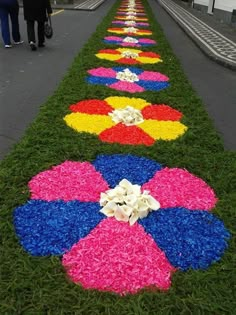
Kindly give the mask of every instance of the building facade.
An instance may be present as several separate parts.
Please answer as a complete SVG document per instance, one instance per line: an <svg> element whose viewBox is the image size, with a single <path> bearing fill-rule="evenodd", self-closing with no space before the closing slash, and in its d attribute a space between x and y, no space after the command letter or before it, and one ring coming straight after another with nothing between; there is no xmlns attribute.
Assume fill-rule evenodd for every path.
<svg viewBox="0 0 236 315"><path fill-rule="evenodd" d="M200 10L206 13L214 15L215 18L229 24L232 24L236 26L236 0L193 0L192 2L192 6L196 9Z"/></svg>

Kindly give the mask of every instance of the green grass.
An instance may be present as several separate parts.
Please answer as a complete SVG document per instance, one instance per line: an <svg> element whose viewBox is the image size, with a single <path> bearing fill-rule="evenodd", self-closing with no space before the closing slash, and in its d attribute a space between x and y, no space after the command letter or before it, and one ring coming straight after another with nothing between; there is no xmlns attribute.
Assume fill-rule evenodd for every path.
<svg viewBox="0 0 236 315"><path fill-rule="evenodd" d="M125 146L103 143L95 136L84 133L80 134L67 127L62 118L69 112L68 106L83 99L98 98L102 99L112 95L128 96L127 93L118 92L102 86L88 85L84 79L88 69L103 66L110 67L116 64L98 59L93 55L106 45L100 41L106 35L120 3L118 1L78 55L57 90L42 107L38 116L28 129L22 139L0 164L0 243L0 315L48 315L73 314L94 315L98 314L111 315L181 314L185 315L192 314L235 314L236 305L235 286L235 269L236 257L234 231L236 200L235 188L236 184L236 152L224 152L222 141L214 128L211 120L208 116L202 102L196 94L188 81L154 17L148 4L143 1L153 33L152 38L158 41L158 47L142 49L160 53L165 63L156 65L145 65L144 69L159 71L170 77L171 87L160 92L147 92L131 96L143 98L152 103L165 103L183 112L184 116L182 120L189 128L183 137L171 142L159 141L153 147L137 146ZM151 158L168 166L185 168L205 180L215 191L219 200L213 212L223 221L232 234L229 247L221 261L213 265L206 271L176 272L172 279L172 288L167 292L142 292L122 298L114 294L84 290L67 279L58 257L32 257L25 252L18 242L12 222L12 213L14 208L25 203L29 197L27 183L36 173L67 160L92 161L99 153L130 153Z"/></svg>

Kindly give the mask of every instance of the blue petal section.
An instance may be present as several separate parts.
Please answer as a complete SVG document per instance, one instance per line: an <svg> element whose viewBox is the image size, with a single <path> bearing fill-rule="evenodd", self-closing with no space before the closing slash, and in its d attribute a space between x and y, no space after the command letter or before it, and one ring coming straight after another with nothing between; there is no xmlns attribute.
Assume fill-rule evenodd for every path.
<svg viewBox="0 0 236 315"><path fill-rule="evenodd" d="M104 43L109 44L119 44L119 46L122 41L117 41L107 40L103 40Z"/></svg>
<svg viewBox="0 0 236 315"><path fill-rule="evenodd" d="M135 155L114 154L116 155L98 155L96 159L93 163L97 171L98 171L102 174L104 178L108 183L111 188L114 188L121 180L125 178L133 184L142 185L154 176L154 174L162 168L162 166L154 161L143 157L133 156Z"/></svg>
<svg viewBox="0 0 236 315"><path fill-rule="evenodd" d="M116 78L109 78L101 77L91 76L86 78L87 82L91 83L92 84L97 84L108 85L108 86L118 81Z"/></svg>
<svg viewBox="0 0 236 315"><path fill-rule="evenodd" d="M166 82L154 81L148 81L140 80L138 83L138 85L146 89L147 90L157 91L161 90L170 86L170 84L169 83L165 81Z"/></svg>
<svg viewBox="0 0 236 315"><path fill-rule="evenodd" d="M173 266L178 267L183 270L192 269L205 269L213 262L218 261L227 247L227 241L230 237L229 233L222 222L213 215L206 211L194 210L190 210L183 208L170 208L166 209L163 209L153 212L147 217L138 221L145 229L147 233L151 234L153 238L158 245L165 253L170 262Z"/></svg>
<svg viewBox="0 0 236 315"><path fill-rule="evenodd" d="M33 255L36 256L59 255L70 249L72 245L88 234L105 216L99 212L101 208L98 203L84 202L75 201L65 202L61 201L49 202L38 200L31 200L23 206L16 208L14 212L14 223L16 232L24 249Z"/></svg>
<svg viewBox="0 0 236 315"><path fill-rule="evenodd" d="M123 71L128 68L131 72L136 74L138 75L144 72L143 71L143 70L139 68L133 67L113 67L112 69L117 72L119 72Z"/></svg>

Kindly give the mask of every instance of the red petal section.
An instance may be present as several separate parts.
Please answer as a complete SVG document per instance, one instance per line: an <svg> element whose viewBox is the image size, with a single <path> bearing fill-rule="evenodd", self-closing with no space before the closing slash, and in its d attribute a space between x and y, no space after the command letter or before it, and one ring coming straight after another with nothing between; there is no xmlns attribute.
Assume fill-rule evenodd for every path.
<svg viewBox="0 0 236 315"><path fill-rule="evenodd" d="M119 54L121 53L113 49L101 49L103 50L99 50L98 54L99 53L114 54Z"/></svg>
<svg viewBox="0 0 236 315"><path fill-rule="evenodd" d="M117 62L125 64L139 64L142 63L136 60L137 59L127 58L119 58L121 59L117 60Z"/></svg>
<svg viewBox="0 0 236 315"><path fill-rule="evenodd" d="M70 106L69 109L74 112L77 112L91 114L95 114L106 115L114 109L104 101L103 100L91 99L89 100L84 100Z"/></svg>
<svg viewBox="0 0 236 315"><path fill-rule="evenodd" d="M142 227L137 223L132 226L128 223L120 222L114 219L106 219L101 222L89 235L82 239L76 244L63 257L62 263L72 281L81 285L86 289L96 289L102 291L111 291L123 295L130 293L134 294L142 288L168 290L171 284L171 275L176 270L168 261L164 253L156 244L150 235L146 233Z"/></svg>
<svg viewBox="0 0 236 315"><path fill-rule="evenodd" d="M118 124L100 133L99 137L101 141L112 143L116 143L132 145L145 145L150 146L156 141L138 127L136 126L127 126L121 123Z"/></svg>
<svg viewBox="0 0 236 315"><path fill-rule="evenodd" d="M181 119L182 115L182 113L177 110L174 109L167 105L162 104L160 105L153 105L147 106L142 110L142 114L145 119L152 119L168 121L169 120L173 121L177 121Z"/></svg>
<svg viewBox="0 0 236 315"><path fill-rule="evenodd" d="M143 52L138 54L140 55L138 56L143 57L157 58L161 58L162 57L158 54L151 52Z"/></svg>

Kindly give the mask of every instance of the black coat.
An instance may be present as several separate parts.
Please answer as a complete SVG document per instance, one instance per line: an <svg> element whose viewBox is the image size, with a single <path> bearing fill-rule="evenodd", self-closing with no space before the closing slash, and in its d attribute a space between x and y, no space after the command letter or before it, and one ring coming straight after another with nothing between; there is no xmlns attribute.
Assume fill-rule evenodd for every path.
<svg viewBox="0 0 236 315"><path fill-rule="evenodd" d="M52 12L52 9L49 0L23 0L24 15L24 19L27 20L28 20L46 21L47 17L46 12L49 14L53 13Z"/></svg>

